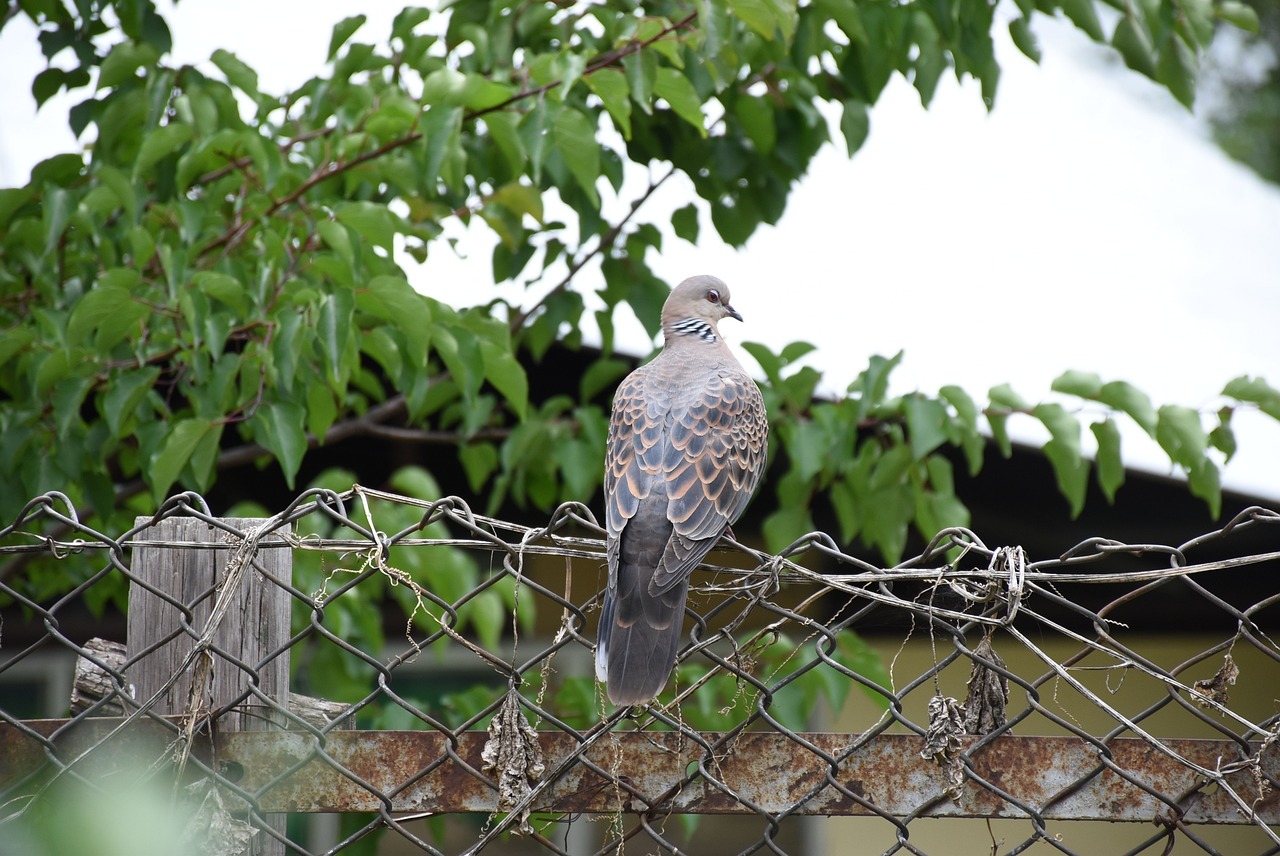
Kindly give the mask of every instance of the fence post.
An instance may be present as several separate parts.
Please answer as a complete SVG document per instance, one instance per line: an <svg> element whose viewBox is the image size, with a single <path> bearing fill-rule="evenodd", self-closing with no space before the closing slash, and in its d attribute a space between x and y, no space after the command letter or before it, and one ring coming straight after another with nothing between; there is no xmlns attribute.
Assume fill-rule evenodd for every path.
<svg viewBox="0 0 1280 856"><path fill-rule="evenodd" d="M138 540L161 542L157 545L134 548L132 570L135 578L186 607L192 615L189 631L182 628L180 608L135 582L130 585L126 649L132 653L151 650L129 667L129 680L136 688L136 699L146 701L159 692L183 664L208 624L225 581L228 561L243 541L197 518L170 517L148 526L149 518L137 518ZM264 664L263 660L286 644L290 636L290 599L287 590L266 577L287 585L292 579L292 553L283 537L274 535L262 538L239 580L239 586L212 637L212 672L206 705L214 710L237 699L256 678L259 690L283 709L288 703L289 657L287 650ZM250 731L284 727L283 718L251 695L240 703L246 710L219 717L218 729ZM189 668L151 709L161 715L187 713L192 674ZM252 856L280 856L285 846L262 831L253 838ZM256 518L228 518L221 521L241 533L266 522ZM269 825L283 835L287 815L267 815ZM198 546L161 546L166 543L220 545L214 548Z"/></svg>

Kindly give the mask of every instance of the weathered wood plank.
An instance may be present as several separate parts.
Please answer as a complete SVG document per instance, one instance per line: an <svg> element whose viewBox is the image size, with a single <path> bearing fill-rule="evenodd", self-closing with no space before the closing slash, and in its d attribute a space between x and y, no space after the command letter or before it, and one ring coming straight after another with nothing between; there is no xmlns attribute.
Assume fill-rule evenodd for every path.
<svg viewBox="0 0 1280 856"><path fill-rule="evenodd" d="M262 538L258 544L277 548L253 550L246 565L237 564L244 558L243 540L198 518L167 518L148 526L149 518L138 518L138 541L158 541L171 545L135 547L132 570L136 581L130 586L127 649L135 659L127 663L129 681L135 686L136 698L158 714L214 714L230 706L236 710L218 716L219 730L254 731L283 726L286 719L278 709L252 693L253 687L278 706L288 702L289 652L283 648L290 637L290 595L281 585L292 582L292 551L278 548L284 539L275 534ZM285 846L262 832L254 837L251 852L255 856L280 856ZM206 673L189 658L202 636L210 638L211 669ZM266 521L250 518L230 518L221 522L244 534ZM171 546L176 543L226 543L231 549L205 549ZM267 817L273 830L283 833L285 817ZM192 693L193 677L207 673L207 680ZM220 598L226 598L223 609L214 610Z"/></svg>

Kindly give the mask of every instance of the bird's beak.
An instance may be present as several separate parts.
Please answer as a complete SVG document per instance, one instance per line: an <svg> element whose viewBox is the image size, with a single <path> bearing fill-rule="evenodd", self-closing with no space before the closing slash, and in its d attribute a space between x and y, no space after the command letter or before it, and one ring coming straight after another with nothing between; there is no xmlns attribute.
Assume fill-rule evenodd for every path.
<svg viewBox="0 0 1280 856"><path fill-rule="evenodd" d="M726 304L722 307L727 311L728 316L741 322L743 321L742 315L730 305Z"/></svg>

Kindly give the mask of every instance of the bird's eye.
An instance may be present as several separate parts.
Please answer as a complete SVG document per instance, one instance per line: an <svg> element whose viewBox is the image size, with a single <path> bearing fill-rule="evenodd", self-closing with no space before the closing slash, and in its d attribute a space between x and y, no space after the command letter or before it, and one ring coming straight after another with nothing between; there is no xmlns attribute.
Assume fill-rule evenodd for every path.
<svg viewBox="0 0 1280 856"><path fill-rule="evenodd" d="M719 292L714 289L712 289L707 292L706 297L707 301L714 304L719 304L721 299Z"/></svg>

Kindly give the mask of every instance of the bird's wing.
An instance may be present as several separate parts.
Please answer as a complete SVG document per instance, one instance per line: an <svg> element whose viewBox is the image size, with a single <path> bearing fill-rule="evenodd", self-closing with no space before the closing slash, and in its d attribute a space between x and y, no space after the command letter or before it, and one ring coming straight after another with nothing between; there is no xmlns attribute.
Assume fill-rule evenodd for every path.
<svg viewBox="0 0 1280 856"><path fill-rule="evenodd" d="M729 525L738 519L754 492L765 467L768 426L762 397L754 381L742 371L720 369L698 383L700 390L688 407L673 412L661 461L668 503L667 517L675 527L663 560L649 587L652 593L663 592L700 562Z"/></svg>

